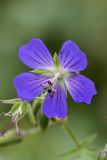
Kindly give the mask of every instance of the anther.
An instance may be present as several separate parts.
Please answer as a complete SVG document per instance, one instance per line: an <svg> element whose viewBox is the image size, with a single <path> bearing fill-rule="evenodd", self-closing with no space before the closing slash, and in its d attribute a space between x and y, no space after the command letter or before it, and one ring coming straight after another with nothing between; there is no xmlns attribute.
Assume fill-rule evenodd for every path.
<svg viewBox="0 0 107 160"><path fill-rule="evenodd" d="M55 92L55 91L52 90L50 94L50 97L53 97Z"/></svg>
<svg viewBox="0 0 107 160"><path fill-rule="evenodd" d="M52 86L52 82L49 80L48 79L48 83L51 87Z"/></svg>
<svg viewBox="0 0 107 160"><path fill-rule="evenodd" d="M48 89L48 93L51 93L52 91L52 89Z"/></svg>

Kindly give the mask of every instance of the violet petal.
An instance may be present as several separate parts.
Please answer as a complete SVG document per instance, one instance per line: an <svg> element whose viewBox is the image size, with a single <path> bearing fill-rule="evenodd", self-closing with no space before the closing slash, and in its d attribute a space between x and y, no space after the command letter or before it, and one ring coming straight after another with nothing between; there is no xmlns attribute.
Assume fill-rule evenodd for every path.
<svg viewBox="0 0 107 160"><path fill-rule="evenodd" d="M19 56L22 62L29 67L36 70L37 69L46 69L50 68L53 64L53 60L50 53L45 45L40 39L36 38L33 39L28 43L20 47L19 52Z"/></svg>
<svg viewBox="0 0 107 160"><path fill-rule="evenodd" d="M57 89L53 96L50 96L49 92L48 94L47 94L45 99L43 103L43 107L42 110L45 115L49 118L55 117L64 118L66 116L67 112L67 107L66 94L64 90L63 90L61 86L59 86L58 84Z"/></svg>
<svg viewBox="0 0 107 160"><path fill-rule="evenodd" d="M62 67L67 70L71 72L77 72L81 71L85 69L87 65L87 61L85 53L83 53L75 43L69 40L70 41L66 41L61 48L60 52L59 53L59 61Z"/></svg>
<svg viewBox="0 0 107 160"><path fill-rule="evenodd" d="M44 83L45 83L45 82L48 78L49 77L45 77L38 74L27 73L23 73L19 75L15 77L15 78L13 82L14 85L17 91L18 97L24 100L28 100L27 101L34 99L36 97L41 95L43 91L43 87L39 84Z"/></svg>
<svg viewBox="0 0 107 160"><path fill-rule="evenodd" d="M94 95L97 93L95 87L94 83L89 79L85 77L84 76L79 74L74 74L76 75L71 75L71 76L65 79L65 82L68 90L70 94L71 95L75 102L80 103L80 102L84 102L88 104L90 104L93 96Z"/></svg>

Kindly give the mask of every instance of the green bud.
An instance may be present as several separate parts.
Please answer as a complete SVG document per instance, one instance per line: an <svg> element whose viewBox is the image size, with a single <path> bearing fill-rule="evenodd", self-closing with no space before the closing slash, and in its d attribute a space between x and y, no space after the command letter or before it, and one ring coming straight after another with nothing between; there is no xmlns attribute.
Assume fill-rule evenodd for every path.
<svg viewBox="0 0 107 160"><path fill-rule="evenodd" d="M15 105L14 103L11 109L11 113L17 112L15 111L19 108L20 102L16 102Z"/></svg>
<svg viewBox="0 0 107 160"><path fill-rule="evenodd" d="M43 113L39 112L37 117L37 121L43 131L44 130L48 127L49 120Z"/></svg>
<svg viewBox="0 0 107 160"><path fill-rule="evenodd" d="M102 151L97 160L107 160L107 144L105 148L103 151Z"/></svg>
<svg viewBox="0 0 107 160"><path fill-rule="evenodd" d="M27 105L27 110L30 121L35 125L36 125L36 121L35 118L32 107L28 102Z"/></svg>
<svg viewBox="0 0 107 160"><path fill-rule="evenodd" d="M41 106L41 100L35 99L33 102L32 107L35 117L36 117L37 114Z"/></svg>
<svg viewBox="0 0 107 160"><path fill-rule="evenodd" d="M26 102L22 101L18 102L16 102L12 107L10 113L13 115L18 114L18 119L20 119L27 113L27 109Z"/></svg>

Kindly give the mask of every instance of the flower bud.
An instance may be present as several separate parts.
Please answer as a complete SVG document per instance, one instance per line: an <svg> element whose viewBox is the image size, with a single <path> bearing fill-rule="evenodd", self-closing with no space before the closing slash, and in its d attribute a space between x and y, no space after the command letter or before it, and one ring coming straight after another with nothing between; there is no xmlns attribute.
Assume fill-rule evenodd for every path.
<svg viewBox="0 0 107 160"><path fill-rule="evenodd" d="M97 160L107 160L107 143L105 149L101 152Z"/></svg>

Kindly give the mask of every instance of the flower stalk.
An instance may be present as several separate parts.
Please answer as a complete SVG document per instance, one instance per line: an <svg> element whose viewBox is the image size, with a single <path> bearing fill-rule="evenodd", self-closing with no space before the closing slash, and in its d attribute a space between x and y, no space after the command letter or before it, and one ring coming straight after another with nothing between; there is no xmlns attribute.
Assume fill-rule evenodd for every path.
<svg viewBox="0 0 107 160"><path fill-rule="evenodd" d="M78 149L80 149L81 145L77 137L67 122L68 121L64 121L63 126L65 130L73 142L77 148Z"/></svg>

